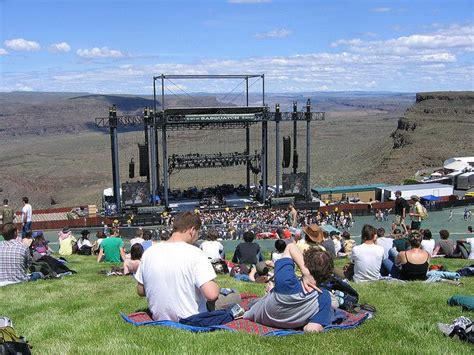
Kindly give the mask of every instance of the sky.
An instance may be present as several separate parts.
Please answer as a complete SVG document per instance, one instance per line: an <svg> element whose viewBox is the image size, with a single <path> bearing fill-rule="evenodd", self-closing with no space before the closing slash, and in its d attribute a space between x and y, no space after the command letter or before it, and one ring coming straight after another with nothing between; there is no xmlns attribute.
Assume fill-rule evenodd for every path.
<svg viewBox="0 0 474 355"><path fill-rule="evenodd" d="M408 92L462 90L474 90L474 0L351 1L253 0L162 1L72 0L0 0L0 91L47 91L140 94L152 94L153 76L164 74L265 74L265 91L274 93L324 91L379 91ZM174 93L195 92L226 92L235 87L240 90L241 81L191 80L174 80L166 83L167 90ZM261 82L250 81L251 91L259 90Z"/></svg>

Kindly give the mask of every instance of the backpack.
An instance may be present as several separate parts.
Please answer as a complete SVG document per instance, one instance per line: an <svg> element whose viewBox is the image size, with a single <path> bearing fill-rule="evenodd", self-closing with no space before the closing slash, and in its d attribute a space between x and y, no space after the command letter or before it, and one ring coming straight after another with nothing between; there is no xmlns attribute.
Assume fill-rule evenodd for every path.
<svg viewBox="0 0 474 355"><path fill-rule="evenodd" d="M339 308L350 312L354 310L358 306L359 298L358 292L348 283L338 277L334 276L331 279L320 285L334 294L338 300L339 304Z"/></svg>
<svg viewBox="0 0 474 355"><path fill-rule="evenodd" d="M429 216L428 212L425 206L424 206L420 204L419 203L419 207L418 212L420 215L421 220L424 220L428 218Z"/></svg>
<svg viewBox="0 0 474 355"><path fill-rule="evenodd" d="M5 208L4 210L3 208L2 215L3 216L2 223L4 224L9 222L13 222L14 220L14 214L15 214L13 209L11 208Z"/></svg>
<svg viewBox="0 0 474 355"><path fill-rule="evenodd" d="M23 337L18 335L11 323L8 319L7 325L0 328L0 354L22 354L27 355L31 354L30 347Z"/></svg>

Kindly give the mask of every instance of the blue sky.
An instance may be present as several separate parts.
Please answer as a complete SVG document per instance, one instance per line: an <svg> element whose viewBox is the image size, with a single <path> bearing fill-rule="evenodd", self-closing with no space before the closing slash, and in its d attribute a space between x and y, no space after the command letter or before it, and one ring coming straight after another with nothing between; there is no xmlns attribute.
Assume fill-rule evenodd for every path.
<svg viewBox="0 0 474 355"><path fill-rule="evenodd" d="M364 90L413 92L433 90L474 90L474 2L461 0L451 1L286 1L282 0L128 1L97 0L93 1L44 1L0 0L0 91L28 90L41 91L82 91L102 93L134 93L149 94L153 74L266 74L266 90L273 92ZM186 82L175 88L190 91L226 91L231 84Z"/></svg>

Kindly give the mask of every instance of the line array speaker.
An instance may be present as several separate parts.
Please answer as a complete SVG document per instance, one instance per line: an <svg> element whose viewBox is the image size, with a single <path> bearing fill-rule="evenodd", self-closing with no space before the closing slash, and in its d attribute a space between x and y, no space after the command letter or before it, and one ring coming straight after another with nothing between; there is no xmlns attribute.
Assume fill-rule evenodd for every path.
<svg viewBox="0 0 474 355"><path fill-rule="evenodd" d="M290 166L291 154L291 137L289 136L285 137L283 137L283 160L282 164L283 168L287 168Z"/></svg>
<svg viewBox="0 0 474 355"><path fill-rule="evenodd" d="M132 179L135 177L135 163L133 158L131 158L131 161L129 163L129 178Z"/></svg>
<svg viewBox="0 0 474 355"><path fill-rule="evenodd" d="M139 168L139 172L140 176L148 176L149 172L149 166L148 149L148 145L144 144L138 144L139 150L139 164L140 164Z"/></svg>

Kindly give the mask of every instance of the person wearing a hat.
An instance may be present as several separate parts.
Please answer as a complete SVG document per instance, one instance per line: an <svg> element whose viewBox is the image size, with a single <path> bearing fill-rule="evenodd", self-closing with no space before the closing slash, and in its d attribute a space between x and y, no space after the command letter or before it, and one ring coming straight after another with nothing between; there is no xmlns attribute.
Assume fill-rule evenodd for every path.
<svg viewBox="0 0 474 355"><path fill-rule="evenodd" d="M411 206L409 215L410 215L412 221L411 224L411 230L420 230L422 217L422 208L419 197L416 195L412 195L411 198Z"/></svg>
<svg viewBox="0 0 474 355"><path fill-rule="evenodd" d="M312 224L302 228L305 235L305 242L300 241L295 244L300 250L303 254L307 250L312 247L317 246L321 247L321 243L323 243L324 239L324 234L321 228L316 224Z"/></svg>
<svg viewBox="0 0 474 355"><path fill-rule="evenodd" d="M62 256L68 256L73 254L73 248L76 244L76 239L72 234L72 233L69 227L64 227L58 234L60 247L59 248L59 254Z"/></svg>

